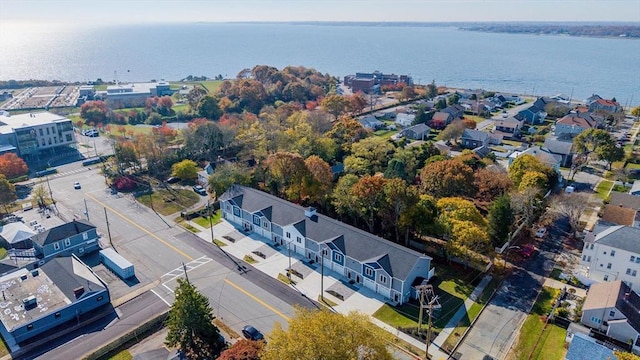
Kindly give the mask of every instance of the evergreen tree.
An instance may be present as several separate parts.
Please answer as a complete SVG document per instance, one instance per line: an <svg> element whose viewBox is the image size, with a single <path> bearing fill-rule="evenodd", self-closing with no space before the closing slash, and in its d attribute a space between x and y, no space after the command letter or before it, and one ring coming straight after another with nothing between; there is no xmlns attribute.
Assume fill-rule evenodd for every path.
<svg viewBox="0 0 640 360"><path fill-rule="evenodd" d="M504 194L493 201L489 210L488 217L488 232L491 240L494 246L499 247L503 245L508 239L514 219L513 212L511 208L511 200L508 194Z"/></svg>
<svg viewBox="0 0 640 360"><path fill-rule="evenodd" d="M214 318L208 299L186 280L178 279L178 287L175 292L175 301L172 306L166 324L168 331L165 344L170 347L177 347L190 359L199 360L212 359L218 356L224 345L221 340L218 328L213 323Z"/></svg>

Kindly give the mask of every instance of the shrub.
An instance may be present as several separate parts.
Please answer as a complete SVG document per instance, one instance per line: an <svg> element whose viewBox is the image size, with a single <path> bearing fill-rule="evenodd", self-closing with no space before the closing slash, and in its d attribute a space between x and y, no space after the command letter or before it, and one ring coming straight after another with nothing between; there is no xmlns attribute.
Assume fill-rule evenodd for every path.
<svg viewBox="0 0 640 360"><path fill-rule="evenodd" d="M135 189L136 187L136 183L134 180L127 176L121 176L114 181L113 184L118 191L121 192L129 192Z"/></svg>

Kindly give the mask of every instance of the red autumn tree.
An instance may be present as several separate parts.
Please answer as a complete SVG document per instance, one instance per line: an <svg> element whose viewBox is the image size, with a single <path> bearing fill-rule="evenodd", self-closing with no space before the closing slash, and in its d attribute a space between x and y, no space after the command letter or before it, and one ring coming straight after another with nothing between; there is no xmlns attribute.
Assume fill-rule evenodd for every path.
<svg viewBox="0 0 640 360"><path fill-rule="evenodd" d="M13 179L20 176L24 175L28 173L28 167L24 161L14 153L7 153L0 156L0 174L4 174L7 179Z"/></svg>
<svg viewBox="0 0 640 360"><path fill-rule="evenodd" d="M262 341L254 341L242 339L235 343L230 347L221 353L217 360L260 360L260 355L263 349L265 343Z"/></svg>

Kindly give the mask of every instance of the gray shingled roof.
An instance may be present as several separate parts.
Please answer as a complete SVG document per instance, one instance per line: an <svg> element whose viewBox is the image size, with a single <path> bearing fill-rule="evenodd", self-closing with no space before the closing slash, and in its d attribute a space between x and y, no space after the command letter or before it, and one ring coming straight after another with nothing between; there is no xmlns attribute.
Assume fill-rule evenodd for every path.
<svg viewBox="0 0 640 360"><path fill-rule="evenodd" d="M571 154L572 151L573 143L569 141L561 141L556 139L550 138L546 138L544 143L543 148L553 153L566 155Z"/></svg>
<svg viewBox="0 0 640 360"><path fill-rule="evenodd" d="M70 222L50 229L44 232L37 234L31 239L36 243L42 246L74 236L96 228L94 225L87 221L83 220L74 220Z"/></svg>
<svg viewBox="0 0 640 360"><path fill-rule="evenodd" d="M636 196L626 193L612 191L610 194L610 199L609 203L613 205L619 205L624 207L633 209L640 210L640 196Z"/></svg>
<svg viewBox="0 0 640 360"><path fill-rule="evenodd" d="M420 253L320 214L311 218L305 217L305 208L276 197L258 190L238 185L234 185L220 197L221 201L232 201L248 212L254 213L272 206L272 222L282 226L296 224L297 230L303 230L306 237L320 243L331 243L346 255L364 263L368 261L377 261L390 275L404 280L420 257L431 258Z"/></svg>
<svg viewBox="0 0 640 360"><path fill-rule="evenodd" d="M74 289L82 287L85 293L92 291L96 291L105 289L95 275L85 267L74 267L74 259L70 256L54 258L41 266L41 269L71 301L75 301Z"/></svg>
<svg viewBox="0 0 640 360"><path fill-rule="evenodd" d="M487 142L490 135L486 132L478 130L466 129L465 129L461 137L462 139L466 139L478 141Z"/></svg>
<svg viewBox="0 0 640 360"><path fill-rule="evenodd" d="M586 359L593 360L609 360L615 358L613 350L599 344L594 340L590 341L587 335L579 334L574 334L573 338L571 342L565 357L566 360L582 360Z"/></svg>
<svg viewBox="0 0 640 360"><path fill-rule="evenodd" d="M640 254L640 228L635 228L621 225L619 226L613 226L597 234L595 240L598 243L607 245L619 249L625 250L634 253Z"/></svg>

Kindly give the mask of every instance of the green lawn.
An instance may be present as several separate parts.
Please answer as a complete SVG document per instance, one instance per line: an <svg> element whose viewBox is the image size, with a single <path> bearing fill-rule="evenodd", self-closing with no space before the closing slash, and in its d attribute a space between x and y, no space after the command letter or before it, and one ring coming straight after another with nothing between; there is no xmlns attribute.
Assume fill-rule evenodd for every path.
<svg viewBox="0 0 640 360"><path fill-rule="evenodd" d="M129 360L133 359L133 357L131 353L127 350L123 350L108 359L110 360Z"/></svg>
<svg viewBox="0 0 640 360"><path fill-rule="evenodd" d="M381 129L383 130L378 130L373 133L377 136L385 137L389 137L399 132L396 130L389 130Z"/></svg>
<svg viewBox="0 0 640 360"><path fill-rule="evenodd" d="M167 215L173 214L183 210L197 203L201 196L192 191L184 189L174 189L170 192L166 190L159 190L155 191L150 195L143 195L136 198L142 204L153 209L159 213L166 216Z"/></svg>
<svg viewBox="0 0 640 360"><path fill-rule="evenodd" d="M207 228L209 228L211 223L214 225L218 224L221 220L221 213L219 210L212 216L211 217L211 222L209 216L205 217L198 217L191 220L202 227Z"/></svg>
<svg viewBox="0 0 640 360"><path fill-rule="evenodd" d="M121 137L124 135L118 130L123 126L125 130L125 136L129 136L130 131L134 136L138 134L146 135L151 134L153 127L149 126L142 126L128 125L130 124L125 125L121 125L111 124L110 127L110 135L117 137Z"/></svg>
<svg viewBox="0 0 640 360"><path fill-rule="evenodd" d="M211 94L215 94L222 83L224 81L218 80L210 80L209 81L205 81L183 82L170 82L170 85L174 86L176 85L180 87L183 85L198 85L202 87L206 90Z"/></svg>
<svg viewBox="0 0 640 360"><path fill-rule="evenodd" d="M640 169L640 164L631 163L627 163L626 168L628 170L636 169Z"/></svg>
<svg viewBox="0 0 640 360"><path fill-rule="evenodd" d="M521 329L517 343L514 349L515 353L515 358L519 359L560 360L564 358L565 349L563 345L566 334L566 330L550 323L545 329L545 324L542 316L548 314L552 308L552 302L558 294L560 290L544 287L541 292L534 306L530 315L528 315Z"/></svg>
<svg viewBox="0 0 640 360"><path fill-rule="evenodd" d="M7 250L3 248L0 248L0 259L4 259L5 258L7 254Z"/></svg>
<svg viewBox="0 0 640 360"><path fill-rule="evenodd" d="M464 269L462 266L450 265L443 263L439 263L435 265L438 279L435 283L435 291L442 308L434 312L433 324L436 331L441 330L475 288L472 281L477 279L481 274L475 270L469 269ZM374 317L394 327L418 327L419 307L415 301L398 306L393 306L386 304L373 314ZM425 322L427 318L423 318Z"/></svg>
<svg viewBox="0 0 640 360"><path fill-rule="evenodd" d="M597 186L595 190L599 198L603 199L604 200L609 194L615 182L607 180L602 180Z"/></svg>

